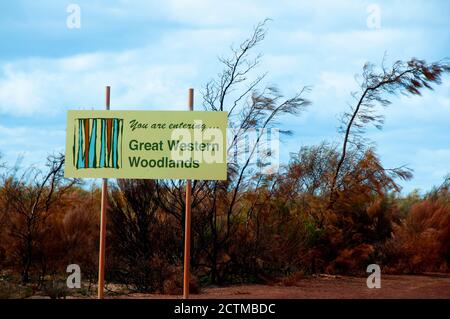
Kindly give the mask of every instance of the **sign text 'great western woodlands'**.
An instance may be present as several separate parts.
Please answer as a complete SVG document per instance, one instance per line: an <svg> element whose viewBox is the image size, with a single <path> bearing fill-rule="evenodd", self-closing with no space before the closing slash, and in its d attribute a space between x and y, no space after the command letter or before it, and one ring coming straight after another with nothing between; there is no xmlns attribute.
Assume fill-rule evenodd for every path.
<svg viewBox="0 0 450 319"><path fill-rule="evenodd" d="M67 121L65 177L94 178L124 178L221 180L226 179L226 138L227 112L179 111L108 111L68 111Z"/></svg>

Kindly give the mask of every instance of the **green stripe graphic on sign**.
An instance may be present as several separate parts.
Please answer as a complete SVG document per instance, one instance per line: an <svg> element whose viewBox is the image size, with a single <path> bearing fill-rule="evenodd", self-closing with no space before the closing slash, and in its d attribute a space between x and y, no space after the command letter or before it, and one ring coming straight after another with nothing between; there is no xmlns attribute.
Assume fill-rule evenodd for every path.
<svg viewBox="0 0 450 319"><path fill-rule="evenodd" d="M123 119L115 118L77 118L74 122L74 137L73 158L76 169L95 168L112 168L119 169L122 164L122 158L121 149L123 130Z"/></svg>

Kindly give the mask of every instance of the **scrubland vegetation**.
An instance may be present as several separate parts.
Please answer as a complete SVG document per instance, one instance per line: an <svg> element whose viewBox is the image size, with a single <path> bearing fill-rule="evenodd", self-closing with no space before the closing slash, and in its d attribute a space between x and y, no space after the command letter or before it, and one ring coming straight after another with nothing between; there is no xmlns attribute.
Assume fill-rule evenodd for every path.
<svg viewBox="0 0 450 319"><path fill-rule="evenodd" d="M386 273L450 272L450 176L423 196L414 191L408 195L400 195L401 181L413 178L409 168L384 168L374 146L364 138L364 129L371 124L381 128L383 122L375 106L390 104L389 97L397 94L416 95L440 82L442 76L450 70L444 62L429 63L416 59L378 68L366 63L360 78L361 90L353 94L355 100L342 119L342 140L299 147L298 153L292 154L290 162L271 174L261 174L265 161L251 164L255 148L243 155L247 160L234 161L232 156L228 164L228 181L194 181L192 192L192 287L194 291L207 284L217 284L268 282L291 276L304 276L321 273L354 275L365 274L367 264L378 263ZM97 279L100 190L96 185L63 177L64 156L50 156L45 169L3 167L0 188L0 296L26 297L42 290L56 294L55 282L66 280L66 266L75 263L81 266L84 293L89 293ZM156 180L111 180L108 194L106 279L109 284L121 284L134 291L169 293L181 293L182 283L184 212L184 181ZM251 52L265 37L265 22L256 27L253 34L232 52L230 58L221 59L224 70L203 89L203 107L208 111L229 111L229 126L236 130L229 150L231 151L250 129L280 127L280 119L298 116L309 110L308 88L300 88L298 94L285 98L279 89L264 85L264 76L251 76L261 60Z"/></svg>

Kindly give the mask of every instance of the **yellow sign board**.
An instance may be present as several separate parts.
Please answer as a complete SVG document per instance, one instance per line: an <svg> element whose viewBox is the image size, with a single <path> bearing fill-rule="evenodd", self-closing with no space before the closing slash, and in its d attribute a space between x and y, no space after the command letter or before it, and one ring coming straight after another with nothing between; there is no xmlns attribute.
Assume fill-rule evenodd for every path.
<svg viewBox="0 0 450 319"><path fill-rule="evenodd" d="M200 180L223 180L227 179L226 144L227 112L185 111L106 111L68 111L67 120L65 177L90 178L195 179Z"/></svg>

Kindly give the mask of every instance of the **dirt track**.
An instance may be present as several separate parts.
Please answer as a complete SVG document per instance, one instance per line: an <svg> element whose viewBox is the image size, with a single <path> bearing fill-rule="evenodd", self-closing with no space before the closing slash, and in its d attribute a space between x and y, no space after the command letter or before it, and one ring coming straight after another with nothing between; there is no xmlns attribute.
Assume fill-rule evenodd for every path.
<svg viewBox="0 0 450 319"><path fill-rule="evenodd" d="M355 298L360 298L364 299L371 298L399 298L403 299L420 298L441 298L450 299L450 275L407 276L407 275L396 276L392 275L384 275L381 279L381 289L368 289L366 285L366 278L344 277L322 277L302 279L294 286L289 287L276 285L272 286L264 285L248 285L214 288L204 288L200 294L191 295L192 298L204 299L233 298L256 298L305 299L328 298L340 298L344 299ZM138 294L126 295L114 298L180 298L180 296L174 295Z"/></svg>

